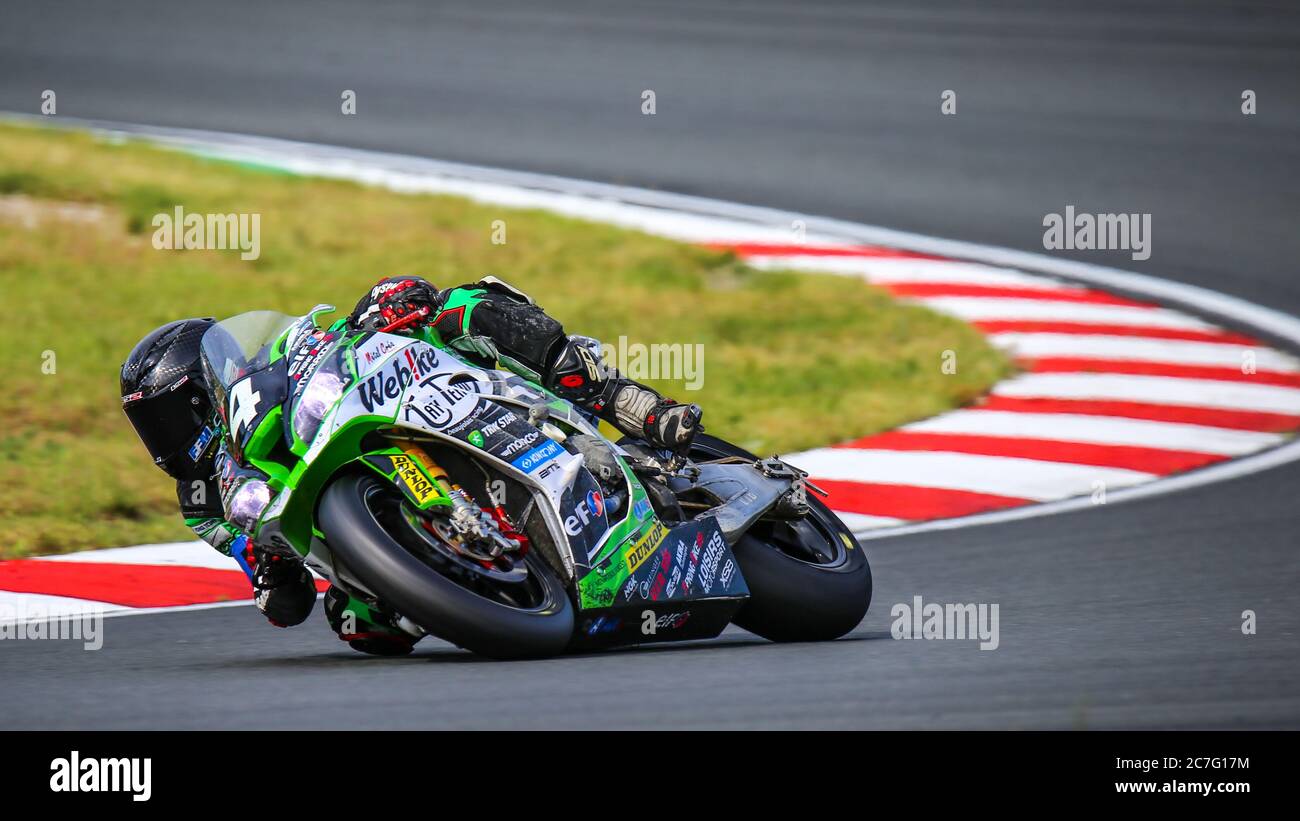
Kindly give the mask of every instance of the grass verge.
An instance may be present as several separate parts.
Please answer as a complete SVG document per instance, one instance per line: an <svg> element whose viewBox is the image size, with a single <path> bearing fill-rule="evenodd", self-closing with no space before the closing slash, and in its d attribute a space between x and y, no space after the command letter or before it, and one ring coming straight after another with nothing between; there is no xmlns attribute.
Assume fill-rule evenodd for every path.
<svg viewBox="0 0 1300 821"><path fill-rule="evenodd" d="M661 391L705 406L708 430L760 453L793 451L875 432L967 403L1008 372L1009 364L973 328L846 277L751 270L731 255L539 211L509 210L452 197L404 195L344 182L286 176L128 143L103 143L85 134L0 125L0 349L5 353L0 398L0 514L4 535L0 558L189 537L176 510L173 485L150 461L121 413L116 370L137 339L161 323L184 316L224 316L263 307L298 315L319 301L348 308L381 275L418 272L443 287L494 273L530 293L571 332L630 342L703 344L705 376L701 390L685 392L681 381L652 381ZM241 261L239 251L155 250L152 217L179 205L189 213L260 213L261 255ZM956 352L960 366L954 375L940 371L944 351ZM497 220L505 221L506 243L491 242Z"/></svg>

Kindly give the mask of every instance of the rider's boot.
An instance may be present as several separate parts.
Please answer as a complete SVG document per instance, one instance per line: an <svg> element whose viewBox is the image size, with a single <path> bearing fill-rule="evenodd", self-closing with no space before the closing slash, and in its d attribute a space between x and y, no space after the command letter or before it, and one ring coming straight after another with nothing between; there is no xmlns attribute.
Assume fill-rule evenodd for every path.
<svg viewBox="0 0 1300 821"><path fill-rule="evenodd" d="M324 606L327 620L330 626L340 638L357 651L373 655L392 656L408 654L412 651L416 638L392 625L384 615L375 611L359 600L332 586L325 593Z"/></svg>
<svg viewBox="0 0 1300 821"><path fill-rule="evenodd" d="M655 391L625 379L614 396L613 417L610 421L624 433L643 438L654 447L684 454L688 452L696 434L701 430L702 410L698 405L677 403L661 396Z"/></svg>
<svg viewBox="0 0 1300 821"><path fill-rule="evenodd" d="M600 357L599 344L596 340L575 335L564 339L552 368L548 387L560 396L588 408L627 435L644 439L654 447L685 455L696 435L701 429L702 411L698 405L677 403L634 381L623 377L617 370L607 366Z"/></svg>

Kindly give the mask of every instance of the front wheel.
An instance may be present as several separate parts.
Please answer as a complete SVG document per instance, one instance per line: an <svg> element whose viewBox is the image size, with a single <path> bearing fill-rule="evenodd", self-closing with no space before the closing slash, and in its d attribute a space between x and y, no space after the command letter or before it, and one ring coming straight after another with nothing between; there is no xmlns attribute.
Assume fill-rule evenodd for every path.
<svg viewBox="0 0 1300 821"><path fill-rule="evenodd" d="M345 474L330 484L321 498L318 519L336 561L377 598L430 633L476 653L501 659L548 656L563 652L572 637L574 621L573 610L563 584L541 555L534 550L503 567L490 567L460 559L453 551L438 543L436 535L420 527L418 518L395 489L371 475Z"/></svg>
<svg viewBox="0 0 1300 821"><path fill-rule="evenodd" d="M836 639L857 627L869 607L872 593L872 575L866 555L850 531L821 500L809 491L810 513L801 519L789 521L762 519L743 536L733 549L752 596L733 619L737 625L772 641L815 641ZM716 437L699 434L693 444L690 459L701 461L733 456L756 460L755 455Z"/></svg>

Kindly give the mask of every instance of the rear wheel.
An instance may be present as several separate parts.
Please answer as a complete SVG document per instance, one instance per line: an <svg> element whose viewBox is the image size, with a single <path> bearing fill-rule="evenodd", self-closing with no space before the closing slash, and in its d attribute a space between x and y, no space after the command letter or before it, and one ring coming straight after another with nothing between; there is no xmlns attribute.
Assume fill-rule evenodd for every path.
<svg viewBox="0 0 1300 821"><path fill-rule="evenodd" d="M809 491L810 514L796 521L762 519L735 544L734 551L752 596L733 619L738 626L774 641L811 641L836 639L854 629L862 620L870 604L873 580L866 555L850 531L816 495ZM698 434L689 457L701 461L733 456L756 460L755 455L716 437Z"/></svg>
<svg viewBox="0 0 1300 821"><path fill-rule="evenodd" d="M438 528L425 528L422 519L393 487L366 474L344 474L324 490L318 519L336 561L384 603L432 634L477 653L496 658L540 657L563 652L573 634L573 609L562 582L539 553L508 554L491 564L473 560L452 549L438 534Z"/></svg>

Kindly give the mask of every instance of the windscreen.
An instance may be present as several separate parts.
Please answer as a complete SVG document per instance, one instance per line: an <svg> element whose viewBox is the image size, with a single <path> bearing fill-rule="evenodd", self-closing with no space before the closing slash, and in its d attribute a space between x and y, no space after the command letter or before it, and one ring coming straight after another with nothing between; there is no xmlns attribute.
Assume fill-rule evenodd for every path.
<svg viewBox="0 0 1300 821"><path fill-rule="evenodd" d="M274 342L300 319L273 311L254 311L235 316L216 324L204 334L201 344L202 355L207 365L209 378L216 380L212 387L222 393L243 376L268 366Z"/></svg>

